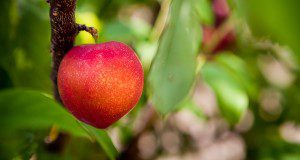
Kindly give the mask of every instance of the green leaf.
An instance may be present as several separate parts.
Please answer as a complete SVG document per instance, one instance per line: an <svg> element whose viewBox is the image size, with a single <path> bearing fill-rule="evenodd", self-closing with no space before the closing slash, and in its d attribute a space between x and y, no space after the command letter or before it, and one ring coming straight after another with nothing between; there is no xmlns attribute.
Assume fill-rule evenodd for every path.
<svg viewBox="0 0 300 160"><path fill-rule="evenodd" d="M3 57L3 61L2 64L7 71L12 80L14 86L21 87L32 88L45 91L48 93L52 92L52 85L50 78L49 79L51 69L50 38L50 32L49 13L47 5L41 5L42 1L12 1L13 3L9 6L10 10L10 26L6 25L10 37L4 41L5 48L7 48L5 52L1 53L1 61Z"/></svg>
<svg viewBox="0 0 300 160"><path fill-rule="evenodd" d="M257 35L262 36L269 37L278 42L282 44L287 45L295 52L299 63L300 61L300 32L299 27L300 23L299 18L299 12L300 4L298 0L253 0L249 1L236 1L238 5L239 12L244 14L248 21L250 25L252 31Z"/></svg>
<svg viewBox="0 0 300 160"><path fill-rule="evenodd" d="M252 77L251 73L247 67L247 66L246 62L237 56L232 53L228 52L229 53L220 53L217 57L216 55L215 61L223 67L239 84L244 87L244 88L247 92L249 95L256 96L258 95L258 92L255 84Z"/></svg>
<svg viewBox="0 0 300 160"><path fill-rule="evenodd" d="M110 41L112 40L125 42L128 43L132 42L135 38L135 36L133 32L128 23L127 23L120 21L114 21L105 25L104 26L102 36L103 36L105 40Z"/></svg>
<svg viewBox="0 0 300 160"><path fill-rule="evenodd" d="M84 130L80 126L72 115L67 112L66 110L47 95L40 93L42 92L19 89L11 89L9 90L4 90L0 92L0 116L1 118L0 125L3 131L1 134L8 134L17 132L18 130L39 129L49 129L51 126L56 125L61 129L77 136L81 136L85 137L87 136Z"/></svg>
<svg viewBox="0 0 300 160"><path fill-rule="evenodd" d="M88 134L96 140L104 150L111 159L115 159L118 153L113 144L110 138L105 131L97 129L78 121L60 105L47 95L40 93L42 92L17 89L12 89L10 90L5 90L0 92L0 115L1 119L0 124L2 130L1 135L8 135L13 134L19 131L28 130L33 130L48 129L54 125L58 126L59 128L72 134L76 136L85 137L89 137Z"/></svg>
<svg viewBox="0 0 300 160"><path fill-rule="evenodd" d="M169 24L161 38L157 54L154 59L153 64L152 64L148 81L149 81L150 97L154 105L160 113L165 114L172 110L176 109L178 105L188 94L194 82L196 69L196 59L201 39L201 32L194 6L195 0L173 0L171 6L171 12Z"/></svg>
<svg viewBox="0 0 300 160"><path fill-rule="evenodd" d="M80 123L87 131L90 135L92 137L98 142L109 157L109 158L113 160L117 158L118 154L118 152L106 131L98 129L95 128L91 126L81 122Z"/></svg>
<svg viewBox="0 0 300 160"><path fill-rule="evenodd" d="M113 21L105 25L104 26L102 36L103 36L103 40L110 41L112 40L125 42L130 44L131 43L134 41L141 40L146 40L148 37L151 30L151 26L142 20L138 19L134 19L130 20L126 20L128 21L122 20L124 21Z"/></svg>
<svg viewBox="0 0 300 160"><path fill-rule="evenodd" d="M142 63L145 74L146 75L149 71L151 64L152 61L154 57L158 47L158 43L156 42L147 42L143 41L138 43L135 45L136 54L137 53Z"/></svg>
<svg viewBox="0 0 300 160"><path fill-rule="evenodd" d="M214 15L211 4L209 0L196 0L197 2L195 4L196 10L200 19L203 24L209 25L213 25L214 21Z"/></svg>
<svg viewBox="0 0 300 160"><path fill-rule="evenodd" d="M238 81L231 76L223 67L218 64L214 62L210 62L205 65L204 66L201 71L201 74L205 81L214 91L217 98L218 102L221 112L226 119L232 124L233 124L237 123L245 112L248 106L248 97L245 90L244 90L243 86L240 85Z"/></svg>
<svg viewBox="0 0 300 160"><path fill-rule="evenodd" d="M197 106L193 100L194 99L188 98L186 100L181 103L180 108L185 109L190 111L194 114L200 119L204 119L206 118L205 115L202 110L199 106Z"/></svg>
<svg viewBox="0 0 300 160"><path fill-rule="evenodd" d="M0 93L0 115L1 119L0 124L1 128L0 137L0 148L6 150L0 153L0 157L3 156L11 159L14 155L18 154L20 148L24 148L22 141L24 140L24 136L20 136L18 133L29 131L33 131L48 130L55 125L60 129L64 131L68 132L76 136L85 137L89 137L84 130L71 115L52 99L49 96L37 91L32 91L20 89L11 89L9 90L2 90Z"/></svg>

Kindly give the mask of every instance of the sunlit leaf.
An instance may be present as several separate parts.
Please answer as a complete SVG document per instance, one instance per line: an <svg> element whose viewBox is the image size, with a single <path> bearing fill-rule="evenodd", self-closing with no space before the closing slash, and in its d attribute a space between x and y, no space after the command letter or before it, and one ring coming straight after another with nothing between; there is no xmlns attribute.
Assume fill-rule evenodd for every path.
<svg viewBox="0 0 300 160"><path fill-rule="evenodd" d="M244 90L243 86L240 85L238 81L231 76L224 68L216 63L212 62L211 62L203 66L201 73L201 74L205 81L213 90L214 91L217 98L220 109L224 117L232 124L237 123L245 112L248 106L248 97L245 90Z"/></svg>
<svg viewBox="0 0 300 160"><path fill-rule="evenodd" d="M251 72L248 70L246 62L237 56L229 52L227 53L220 53L220 55L216 56L215 61L223 67L239 84L244 87L248 94L255 96L258 94L257 91L256 85L253 80Z"/></svg>
<svg viewBox="0 0 300 160"><path fill-rule="evenodd" d="M157 50L158 46L157 42L149 43L151 42L140 42L135 45L136 54L137 53L142 63L144 71L147 73L148 72L152 61L155 54Z"/></svg>

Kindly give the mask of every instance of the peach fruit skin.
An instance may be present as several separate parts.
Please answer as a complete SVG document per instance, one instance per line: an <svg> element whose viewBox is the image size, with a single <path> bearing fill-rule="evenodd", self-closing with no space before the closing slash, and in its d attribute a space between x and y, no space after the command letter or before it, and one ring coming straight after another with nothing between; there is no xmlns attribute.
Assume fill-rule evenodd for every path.
<svg viewBox="0 0 300 160"><path fill-rule="evenodd" d="M100 44L83 45L72 48L63 59L60 65L58 73L58 87L60 96L64 105L74 116L80 120L97 128L106 128L129 112L137 103L142 94L144 82L144 78L142 66L134 51L129 47L122 43L113 41Z"/></svg>

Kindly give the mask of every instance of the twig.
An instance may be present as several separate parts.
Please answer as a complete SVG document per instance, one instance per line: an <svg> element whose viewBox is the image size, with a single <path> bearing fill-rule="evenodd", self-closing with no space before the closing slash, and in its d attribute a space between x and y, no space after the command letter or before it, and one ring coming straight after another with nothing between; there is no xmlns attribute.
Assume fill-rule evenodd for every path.
<svg viewBox="0 0 300 160"><path fill-rule="evenodd" d="M157 41L160 37L162 33L164 28L165 28L166 23L170 8L171 0L163 0L161 4L161 8L158 15L157 19L155 23L152 31L150 36L150 40L155 41Z"/></svg>
<svg viewBox="0 0 300 160"><path fill-rule="evenodd" d="M61 100L58 92L57 83L57 75L59 67L61 61L68 51L72 48L74 44L75 38L80 31L84 30L88 32L97 40L97 30L92 27L88 27L84 25L80 25L75 22L75 18L76 0L45 0L50 6L50 14L49 12L51 27L51 53L53 58L51 78L53 82L54 96L57 101L61 103ZM63 147L69 136L68 134L58 133L57 131L57 127L53 126L51 130L49 138L47 143L46 143L50 150L56 150L60 150L65 147Z"/></svg>
<svg viewBox="0 0 300 160"><path fill-rule="evenodd" d="M93 37L95 41L96 42L98 38L98 33L97 29L96 29L93 27L89 27L83 24L77 24L78 31L85 31L91 34Z"/></svg>

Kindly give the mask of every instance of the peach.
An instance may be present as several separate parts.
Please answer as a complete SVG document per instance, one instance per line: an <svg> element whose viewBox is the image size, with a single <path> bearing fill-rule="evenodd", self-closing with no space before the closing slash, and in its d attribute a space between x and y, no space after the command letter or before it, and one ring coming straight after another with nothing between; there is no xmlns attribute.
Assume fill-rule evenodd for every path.
<svg viewBox="0 0 300 160"><path fill-rule="evenodd" d="M126 114L137 104L142 93L144 81L144 76L142 66L134 51L128 46L122 43L113 41L100 44L93 44L77 46L73 47L64 57L60 65L58 73L58 88L60 96L65 107L78 119L95 127L103 129L109 126L118 120Z"/></svg>

